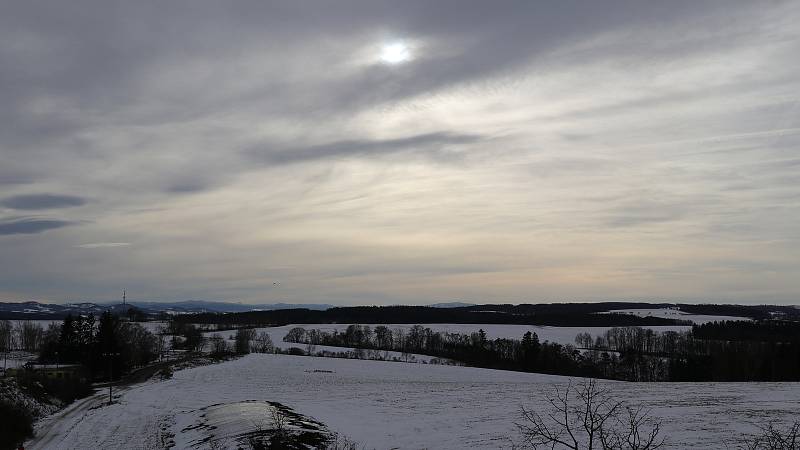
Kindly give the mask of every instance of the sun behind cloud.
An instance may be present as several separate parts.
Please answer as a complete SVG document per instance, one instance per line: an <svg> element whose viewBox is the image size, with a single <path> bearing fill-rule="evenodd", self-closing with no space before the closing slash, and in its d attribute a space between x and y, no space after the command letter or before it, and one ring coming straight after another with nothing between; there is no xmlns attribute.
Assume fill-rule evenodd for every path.
<svg viewBox="0 0 800 450"><path fill-rule="evenodd" d="M381 48L380 59L383 63L393 65L405 63L413 59L413 54L409 45L403 41L395 41L383 45Z"/></svg>

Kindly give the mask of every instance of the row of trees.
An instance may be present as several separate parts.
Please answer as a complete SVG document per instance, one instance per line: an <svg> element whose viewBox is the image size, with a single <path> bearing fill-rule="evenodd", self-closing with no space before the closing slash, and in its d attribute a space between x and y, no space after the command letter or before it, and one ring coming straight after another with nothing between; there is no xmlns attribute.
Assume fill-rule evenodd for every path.
<svg viewBox="0 0 800 450"><path fill-rule="evenodd" d="M210 346L210 353L215 356L221 356L233 353L238 354L245 354L253 352L258 353L270 353L274 351L274 346L270 336L267 332L257 333L255 329L240 328L236 330L234 338L233 348L223 336L219 334L215 334L208 339Z"/></svg>
<svg viewBox="0 0 800 450"><path fill-rule="evenodd" d="M391 329L383 325L373 327L358 325L350 325L345 331L339 332L335 330L331 332L315 329L292 328L285 337L284 341L306 344L310 346L321 345L391 351L396 351L406 355L414 353L455 360L474 366L492 368L563 374L581 376L596 376L600 374L593 367L580 364L574 347L548 342L540 342L536 333L527 332L521 340L505 339L488 339L484 330L469 334L439 332L417 324L407 329L399 328Z"/></svg>
<svg viewBox="0 0 800 450"><path fill-rule="evenodd" d="M727 322L697 326L686 332L658 332L637 327L620 327L610 329L600 336L592 336L587 333L579 333L575 339L576 346L539 341L535 333L528 332L519 339L488 339L484 330L469 334L447 333L416 325L407 329L350 325L344 332L297 328L290 330L283 341L306 344L310 347L321 345L422 354L459 361L473 366L567 375L573 375L635 381L800 381L800 339L794 340L796 329L800 324L778 325L772 322ZM745 329L747 333L737 334L738 327ZM738 336L740 340L729 340L727 336ZM742 340L742 336L751 336L751 340Z"/></svg>
<svg viewBox="0 0 800 450"><path fill-rule="evenodd" d="M0 320L0 351L5 352L16 350L21 350L29 352L35 352L39 350L44 334L45 330L39 323L30 321L18 321L15 325L12 321L6 320Z"/></svg>

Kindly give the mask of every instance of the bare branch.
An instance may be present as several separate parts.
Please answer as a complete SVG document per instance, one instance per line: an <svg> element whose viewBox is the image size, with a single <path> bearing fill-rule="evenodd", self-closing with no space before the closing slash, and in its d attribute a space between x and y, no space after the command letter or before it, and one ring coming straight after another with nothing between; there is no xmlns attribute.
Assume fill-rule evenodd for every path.
<svg viewBox="0 0 800 450"><path fill-rule="evenodd" d="M655 450L664 445L664 438L660 436L661 423L650 416L650 411L641 406L635 408L626 406L622 402L615 400L611 391L601 386L594 380L586 380L577 390L571 380L562 393L556 386L553 390L556 395L545 395L550 410L541 413L522 407L522 423L515 424L523 436L526 445L533 448L545 447L555 449L558 445L571 449L593 449L599 446L604 449Z"/></svg>

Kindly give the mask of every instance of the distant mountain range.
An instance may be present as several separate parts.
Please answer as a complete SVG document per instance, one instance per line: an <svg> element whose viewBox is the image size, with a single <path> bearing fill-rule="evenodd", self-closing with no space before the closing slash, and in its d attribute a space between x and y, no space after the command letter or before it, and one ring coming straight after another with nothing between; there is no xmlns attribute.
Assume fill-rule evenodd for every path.
<svg viewBox="0 0 800 450"><path fill-rule="evenodd" d="M443 303L437 303L429 305L428 306L436 308L459 308L472 306L476 306L477 305L473 303L453 302L445 302Z"/></svg>
<svg viewBox="0 0 800 450"><path fill-rule="evenodd" d="M97 315L107 310L122 312L121 305L103 305L85 302L60 304L50 304L33 301L15 303L9 302L0 302L0 319L55 319L62 318L68 314L88 314L92 313Z"/></svg>
<svg viewBox="0 0 800 450"><path fill-rule="evenodd" d="M100 314L105 311L124 313L131 307L135 307L143 312L153 314L164 312L170 314L184 314L210 312L237 312L260 311L283 309L304 308L314 310L325 310L334 306L326 304L290 304L286 303L266 304L262 305L220 302L198 301L163 302L130 302L123 304L118 302L112 303L97 303L85 302L58 304L43 303L34 301L26 302L0 302L0 319L55 319L62 318L69 314Z"/></svg>
<svg viewBox="0 0 800 450"><path fill-rule="evenodd" d="M263 304L249 304L222 302L202 301L191 301L167 302L129 302L134 306L146 310L172 312L180 313L189 312L235 312L258 311L302 308L314 310L325 310L333 307L333 305L327 304L293 304L285 303Z"/></svg>
<svg viewBox="0 0 800 450"><path fill-rule="evenodd" d="M92 313L96 315L108 310L113 312L124 313L131 307L135 307L145 313L155 314L164 312L170 314L188 314L209 312L226 313L257 311L267 311L283 309L306 309L320 311L335 307L330 304L294 304L290 303L256 304L189 300L173 302L134 301L124 304L117 302L80 302L60 304L43 303L35 301L21 302L0 302L0 319L39 319L62 318L68 314L88 314ZM475 304L458 302L432 304L427 306L438 308L458 308L472 306Z"/></svg>

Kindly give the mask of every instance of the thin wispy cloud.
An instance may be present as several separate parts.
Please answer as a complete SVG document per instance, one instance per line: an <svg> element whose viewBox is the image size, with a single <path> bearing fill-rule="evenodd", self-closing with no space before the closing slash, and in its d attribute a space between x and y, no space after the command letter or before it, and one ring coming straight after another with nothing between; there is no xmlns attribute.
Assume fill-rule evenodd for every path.
<svg viewBox="0 0 800 450"><path fill-rule="evenodd" d="M457 157L457 148L478 142L483 139L479 136L466 134L453 134L441 132L435 132L398 138L382 139L344 140L318 145L312 145L304 147L271 152L255 149L250 152L256 158L263 159L266 163L274 165L352 157L369 158L378 158L391 155L401 154L425 156L436 159L445 159Z"/></svg>
<svg viewBox="0 0 800 450"><path fill-rule="evenodd" d="M79 248L90 249L97 249L110 248L127 247L133 244L130 243L121 242L99 242L95 243L88 243L77 245L75 246Z"/></svg>

